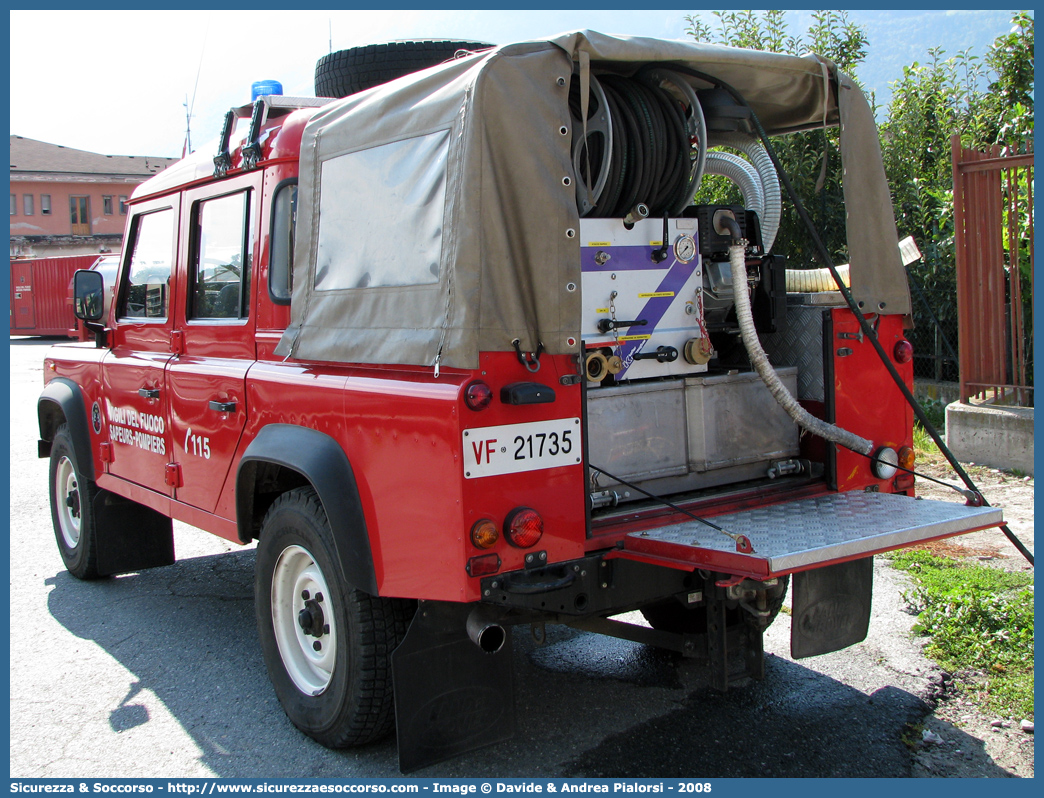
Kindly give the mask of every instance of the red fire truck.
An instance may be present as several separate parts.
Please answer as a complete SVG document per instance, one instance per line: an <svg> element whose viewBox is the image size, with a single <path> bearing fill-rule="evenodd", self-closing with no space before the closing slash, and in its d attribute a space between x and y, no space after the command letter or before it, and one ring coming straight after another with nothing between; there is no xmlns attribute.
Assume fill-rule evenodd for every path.
<svg viewBox="0 0 1044 798"><path fill-rule="evenodd" d="M299 729L331 748L365 744L396 728L403 771L508 738L514 731L510 644L513 627L563 624L659 646L705 662L717 687L763 674L762 636L792 582L792 653L802 658L862 641L869 621L873 554L1002 523L999 510L913 498L911 351L903 332L910 304L871 112L858 86L823 60L585 32L489 49L472 43L398 43L327 55L316 70L319 99L266 96L228 113L216 152L196 153L141 185L132 197L115 299L105 315L103 282L88 272L77 275L76 310L96 340L54 347L46 357L38 453L50 459L50 496L57 543L69 572L84 580L174 563L171 518L256 549L256 607L262 653L281 705ZM840 123L851 279L787 261L772 248L785 203L767 137ZM715 204L693 204L704 175L724 175L738 193ZM647 626L613 617L640 609Z"/></svg>

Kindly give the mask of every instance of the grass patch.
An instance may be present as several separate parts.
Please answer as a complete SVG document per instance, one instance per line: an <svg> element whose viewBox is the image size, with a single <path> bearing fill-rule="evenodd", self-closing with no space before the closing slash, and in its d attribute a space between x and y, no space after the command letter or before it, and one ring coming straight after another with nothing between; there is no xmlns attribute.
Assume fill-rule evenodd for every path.
<svg viewBox="0 0 1044 798"><path fill-rule="evenodd" d="M947 402L940 399L925 398L920 400L920 404L926 416L930 422L941 434L945 434L946 410Z"/></svg>
<svg viewBox="0 0 1044 798"><path fill-rule="evenodd" d="M926 460L934 461L943 458L940 450L919 420L915 420L913 434L914 451L920 461ZM926 398L920 402L921 406L930 422L941 435L945 436L945 413L946 403L941 400Z"/></svg>
<svg viewBox="0 0 1044 798"><path fill-rule="evenodd" d="M896 553L891 562L896 568L908 572L918 584L911 590L903 593L903 600L919 615L913 631L930 639L925 650L927 655L953 674L972 674L962 679L966 691L989 711L1015 718L1033 718L1033 677L1034 635L1033 577L1026 573L1012 573L937 556L926 551L911 549Z"/></svg>
<svg viewBox="0 0 1044 798"><path fill-rule="evenodd" d="M918 461L932 461L943 458L941 451L926 430L925 430L919 422L914 424L913 433L913 447Z"/></svg>

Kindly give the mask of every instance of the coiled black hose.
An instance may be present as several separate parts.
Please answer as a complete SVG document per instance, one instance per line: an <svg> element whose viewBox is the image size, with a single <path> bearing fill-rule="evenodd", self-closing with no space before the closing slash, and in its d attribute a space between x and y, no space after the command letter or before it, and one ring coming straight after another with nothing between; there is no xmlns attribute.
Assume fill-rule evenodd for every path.
<svg viewBox="0 0 1044 798"><path fill-rule="evenodd" d="M651 79L640 74L632 78L609 74L596 77L604 94L612 126L611 145L602 133L589 134L586 142L581 143L580 176L585 185L593 186L601 179L601 170L608 170L608 176L600 195L594 198L594 208L588 215L595 217L623 217L640 202L647 205L651 216L678 215L691 198L685 195L692 172L691 142L686 126L686 112L682 103ZM570 94L570 107L576 132L582 130L579 82L574 79ZM601 110L593 92L588 118ZM606 159L606 144L611 148Z"/></svg>

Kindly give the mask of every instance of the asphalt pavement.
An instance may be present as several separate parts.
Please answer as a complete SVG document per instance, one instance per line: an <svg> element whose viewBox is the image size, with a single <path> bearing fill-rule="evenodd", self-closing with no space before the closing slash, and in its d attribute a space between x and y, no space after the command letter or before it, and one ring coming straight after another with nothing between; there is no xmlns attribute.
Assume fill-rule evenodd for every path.
<svg viewBox="0 0 1044 798"><path fill-rule="evenodd" d="M47 462L36 457L36 400L42 387L42 360L51 341L11 339L11 645L11 777L283 777L334 778L399 776L394 738L360 749L331 752L299 733L288 722L267 679L258 643L253 604L253 551L176 523L176 565L94 582L81 582L67 574L56 548L48 505ZM841 652L794 662L789 659L789 617L782 613L766 637L767 679L721 694L712 690L700 665L642 645L549 626L546 644L538 646L522 626L513 635L518 735L513 739L419 771L420 777L727 777L910 776L912 759L902 737L927 711L921 697L933 671L908 633L913 619L901 609L902 577L878 562L870 634L865 642Z"/></svg>

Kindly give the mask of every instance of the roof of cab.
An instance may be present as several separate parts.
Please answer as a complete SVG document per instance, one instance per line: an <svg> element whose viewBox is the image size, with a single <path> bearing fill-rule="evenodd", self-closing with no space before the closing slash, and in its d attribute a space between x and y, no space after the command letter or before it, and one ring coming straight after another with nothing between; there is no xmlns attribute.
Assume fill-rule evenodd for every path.
<svg viewBox="0 0 1044 798"><path fill-rule="evenodd" d="M302 132L306 123L319 108L333 101L329 98L297 98L277 96L262 96L266 112L260 139L262 143L265 161L284 158L298 159ZM132 193L131 202L177 190L215 178L214 158L218 153L218 141L216 137L152 178L140 184ZM227 174L238 174L242 167L241 153L252 109L252 104L232 109L236 113L237 124L231 138L230 151L232 167Z"/></svg>

